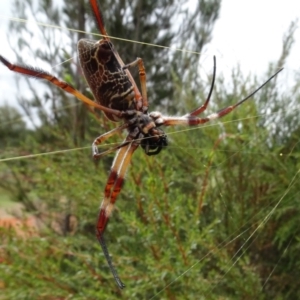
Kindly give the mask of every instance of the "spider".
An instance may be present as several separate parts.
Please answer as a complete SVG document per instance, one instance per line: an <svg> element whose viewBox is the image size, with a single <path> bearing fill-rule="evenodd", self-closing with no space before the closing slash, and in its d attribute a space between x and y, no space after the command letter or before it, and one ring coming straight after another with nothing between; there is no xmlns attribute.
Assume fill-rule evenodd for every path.
<svg viewBox="0 0 300 300"><path fill-rule="evenodd" d="M160 126L186 125L191 126L199 125L224 116L228 114L251 97L279 73L282 69L278 71L247 97L235 104L202 118L197 116L205 111L209 103L215 82L216 68L216 57L213 58L213 75L210 90L204 104L184 116L166 116L158 112L148 113L148 102L146 84L146 75L143 61L140 57L128 64L124 63L112 43L106 31L100 7L96 0L90 0L90 4L98 26L103 38L98 41L94 41L83 39L78 42L78 53L82 70L96 101L91 100L67 83L42 70L17 64L12 64L0 55L0 61L11 70L26 75L47 80L58 87L73 95L83 102L104 112L108 119L115 122L124 122L120 126L96 138L92 145L93 159L98 159L111 152L117 151L104 191L104 198L101 204L96 226L96 235L111 271L117 284L122 290L125 286L118 276L108 252L103 235L117 198L121 190L125 175L133 154L140 145L147 155L156 155L168 144L166 135ZM100 153L98 151L98 146L112 136L123 131L127 130L128 134L124 141L118 145ZM132 67L138 67L139 75L141 93L128 69Z"/></svg>

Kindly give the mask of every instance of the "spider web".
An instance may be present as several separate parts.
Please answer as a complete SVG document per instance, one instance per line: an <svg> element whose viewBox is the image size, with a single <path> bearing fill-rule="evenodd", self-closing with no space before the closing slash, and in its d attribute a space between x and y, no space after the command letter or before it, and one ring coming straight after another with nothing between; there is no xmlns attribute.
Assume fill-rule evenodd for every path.
<svg viewBox="0 0 300 300"><path fill-rule="evenodd" d="M252 103L245 105L229 117L205 126L193 128L174 128L166 129L171 142L163 157L158 156L153 160L147 160L147 165L156 170L162 169L162 173L156 176L172 189L172 175L163 164L167 151L174 152L177 156L188 157L190 161L201 161L203 173L199 172L198 184L199 188L188 197L194 198L200 206L200 215L213 208L213 204L223 206L227 219L234 221L234 205L236 198L229 204L222 195L226 192L219 189L220 184L218 174L222 174L228 170L233 176L232 180L228 181L228 188L240 183L239 173L230 172L228 166L235 168L234 162L239 161L240 157L251 157L257 161L261 161L261 166L253 166L253 169L249 168L249 176L254 172L269 167L261 157L272 157L276 166L282 166L282 170L289 159L297 158L297 142L291 138L292 146L277 152L277 158L271 150L275 142L260 128L268 123L267 117L275 116L270 126L276 122L280 125L281 120L286 117L287 107L274 112L268 112L267 108L261 112L257 111ZM149 298L158 299L172 287L184 287L185 280L193 280L197 286L203 261L211 261L216 257L216 253L222 253L228 249L231 254L225 255L223 264L219 266L214 266L214 272L218 271L214 281L206 280L206 288L203 292L204 298L219 289L224 283L224 279L235 280L241 273L235 271L248 265L241 263L250 259L247 250L256 245L255 242L259 239L264 239L266 244L277 242L280 244L280 250L275 259L275 264L270 267L270 271L261 279L261 289L272 281L272 277L277 268L285 258L290 249L292 242L295 238L295 234L290 236L286 240L282 238L283 233L277 236L267 236L268 231L266 228L270 222L280 218L280 208L284 202L293 203L292 199L298 197L297 186L300 170L295 163L295 169L290 170L289 180L285 183L286 187L282 190L281 194L277 194L264 204L259 206L259 211L254 211L230 232L220 240L216 247L204 250L204 254L196 259L191 260L185 269L176 269L176 262L172 262L175 266L175 272L165 280L165 273L158 276L160 280L164 280L163 289L158 288L156 293ZM221 226L225 219L212 218L211 224L202 224L207 231L202 235L208 237L210 228L212 234ZM222 95L222 91L218 91L217 86L216 100L211 105L210 112L222 107L222 99L218 94ZM270 150L265 152L257 152L256 147L267 139ZM212 195L220 195L214 199L206 199L209 188L217 191ZM130 170L124 190L128 188L127 183L132 180L138 180ZM279 172L279 177L285 175L278 169L270 169L269 174ZM222 73L222 64L226 64L226 58L221 58L220 68L218 72ZM133 158L133 168L141 156ZM206 73L211 73L211 66L205 67ZM195 142L196 139L202 139L202 146ZM242 193L239 198L250 198L246 194ZM36 156L41 155L51 155L51 153L37 153ZM99 195L104 187L98 186ZM68 149L68 151L77 151L80 149ZM253 127L252 131L247 131L248 127ZM209 51L206 56L213 56ZM191 272L198 268L198 273ZM198 164L194 170L197 174ZM129 207L122 215L128 213ZM261 121L261 127L257 125ZM252 91L247 89L246 93ZM203 176L207 181L203 181ZM262 186L261 188L271 188ZM186 207L189 211L191 207ZM236 246L231 249L232 245Z"/></svg>

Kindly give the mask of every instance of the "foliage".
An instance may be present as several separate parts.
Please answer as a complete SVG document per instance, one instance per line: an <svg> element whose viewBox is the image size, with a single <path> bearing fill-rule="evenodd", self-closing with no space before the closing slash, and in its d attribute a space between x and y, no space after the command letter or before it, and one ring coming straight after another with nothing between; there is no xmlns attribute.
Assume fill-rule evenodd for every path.
<svg viewBox="0 0 300 300"><path fill-rule="evenodd" d="M20 140L24 138L24 134L26 134L25 126L26 127L24 120L23 120L21 115L16 108L7 105L7 104L1 107L0 108L0 121L1 119L0 135L2 143L1 144L1 149L6 148L6 149L11 146L15 146L20 144Z"/></svg>
<svg viewBox="0 0 300 300"><path fill-rule="evenodd" d="M140 148L136 151L124 186L106 232L106 239L110 253L126 288L122 291L118 290L94 235L94 226L102 193L113 157L108 155L95 166L90 157L90 143L99 131L104 132L116 126L101 117L86 113L85 107L69 106L75 100L49 86L41 96L31 82L32 100L20 99L23 109L28 112L35 107L39 112L41 125L22 131L23 139L15 138L19 126L6 136L6 130L0 130L1 136L10 147L1 149L2 158L17 157L32 154L37 157L2 162L0 166L0 187L12 200L23 204L27 215L35 216L39 223L38 232L27 238L22 237L9 230L1 228L0 271L0 299L274 299L299 298L299 192L299 124L287 120L283 129L292 133L285 139L279 139L265 125L268 121L257 117L266 104L276 100L276 105L289 96L280 94L278 81L274 80L256 96L260 103L250 101L222 120L212 125L190 128L188 132L176 127L166 129L171 144L157 156L147 157ZM166 98L168 103L174 94L179 95L184 106L178 108L178 113L192 109L205 97L206 88L200 83L187 84L197 71L193 64L187 65L187 56L170 55L164 50L122 42L115 42L123 59L130 62L129 54L140 55L151 65L149 76L150 90L157 100ZM103 2L108 31L113 35L129 37L137 40L168 45L174 36L170 33L159 35L157 30L169 30L168 13L176 14L179 6L170 1L163 1L155 5L153 1L127 3L120 1L110 7ZM219 78L212 106L221 107L235 103L260 84L251 76L244 78L236 68L232 76L232 91ZM196 12L192 23L181 27L183 31L190 26L192 38L200 25L207 29L202 39L186 39L186 43L201 50L209 40L220 3L216 1L199 1L201 21L208 20L207 25L197 23ZM88 9L84 1L66 1L64 9L70 13L66 27L90 29L92 25L76 17ZM56 73L83 91L85 86L78 78L77 63L66 64ZM50 1L40 1L35 13L44 16L45 12L59 24L65 15ZM53 65L71 56L54 46L41 58ZM56 35L44 34L47 45L55 45ZM68 42L70 49L78 37L76 33ZM283 61L289 52L287 47L278 61ZM122 140L121 135L108 140L112 143ZM164 68L154 76L160 64L171 68ZM295 99L300 99L296 84L294 92ZM183 84L178 78L184 68ZM174 102L169 108L171 113L178 103ZM155 13L159 16L157 24L153 21ZM21 13L30 7L19 7ZM148 13L152 15L139 25ZM166 73L165 81L159 81ZM168 80L170 85L162 88ZM216 11L210 8L215 3ZM63 153L57 150L71 150ZM271 64L269 72L274 72Z"/></svg>

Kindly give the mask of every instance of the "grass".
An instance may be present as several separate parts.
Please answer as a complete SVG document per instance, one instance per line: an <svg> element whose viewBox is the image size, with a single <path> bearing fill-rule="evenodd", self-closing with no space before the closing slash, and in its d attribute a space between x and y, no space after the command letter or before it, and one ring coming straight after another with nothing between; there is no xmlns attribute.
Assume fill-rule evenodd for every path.
<svg viewBox="0 0 300 300"><path fill-rule="evenodd" d="M17 214L22 210L22 204L16 202L11 199L9 194L5 191L2 189L0 189L0 218L5 217L6 217Z"/></svg>

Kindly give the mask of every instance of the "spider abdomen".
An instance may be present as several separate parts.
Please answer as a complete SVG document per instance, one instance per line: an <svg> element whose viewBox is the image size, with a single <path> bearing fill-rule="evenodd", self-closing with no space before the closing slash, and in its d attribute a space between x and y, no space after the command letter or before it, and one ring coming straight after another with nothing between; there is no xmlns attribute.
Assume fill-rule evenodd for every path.
<svg viewBox="0 0 300 300"><path fill-rule="evenodd" d="M117 59L113 51L113 45L109 42L105 40L101 40L96 42L85 39L83 39L78 42L78 50L80 62L84 75L97 102L102 105L116 110L123 111L134 109L134 92L133 85ZM106 117L113 121L120 121L120 119L115 115L105 112Z"/></svg>

